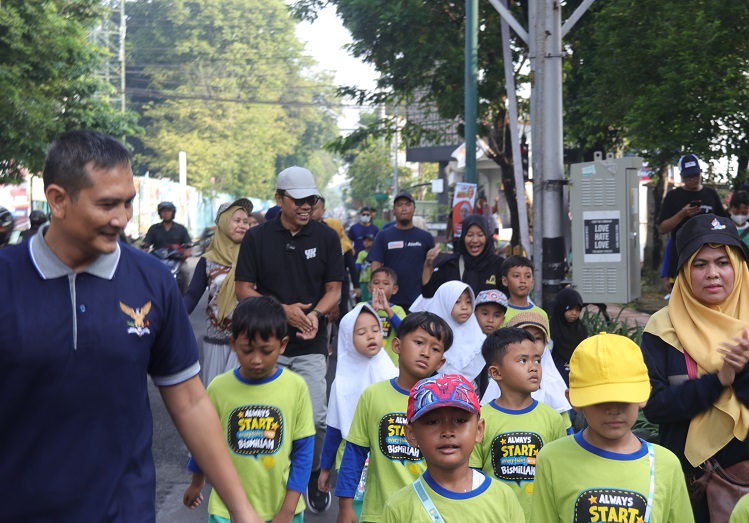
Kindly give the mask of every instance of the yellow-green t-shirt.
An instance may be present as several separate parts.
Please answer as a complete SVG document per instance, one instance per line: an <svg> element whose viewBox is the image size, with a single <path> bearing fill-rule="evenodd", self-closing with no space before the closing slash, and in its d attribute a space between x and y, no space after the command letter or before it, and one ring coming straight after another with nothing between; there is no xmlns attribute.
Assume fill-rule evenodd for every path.
<svg viewBox="0 0 749 523"><path fill-rule="evenodd" d="M310 395L305 380L291 371L279 368L270 378L253 382L240 381L233 370L218 376L209 384L207 392L220 418L232 460L251 504L261 519L268 521L273 519L281 508L286 494L291 462L290 458L293 442L314 435L315 431ZM209 496L208 514L229 518L229 511L214 489ZM295 513L303 512L305 505L300 496Z"/></svg>
<svg viewBox="0 0 749 523"><path fill-rule="evenodd" d="M534 400L527 409L517 410L504 409L491 402L482 408L482 417L485 421L485 431L483 441L475 446L470 459L470 466L479 469L511 488L519 501L525 515L526 522L530 522L531 502L534 486L536 458L542 447L549 442L566 436L566 429L563 418L553 408Z"/></svg>
<svg viewBox="0 0 749 523"><path fill-rule="evenodd" d="M485 476L484 481L479 487L468 493L457 493L446 490L438 484L425 472L422 479L426 492L445 523L469 523L480 522L503 523L521 523L525 521L521 507L511 490L501 483ZM382 522L387 523L432 523L432 519L425 509L412 485L408 485L390 497L385 506Z"/></svg>
<svg viewBox="0 0 749 523"><path fill-rule="evenodd" d="M600 523L644 520L651 481L649 454L645 442L636 453L622 454L606 451L593 446L583 439L582 432L552 442L544 446L537 459L534 492L532 503L532 523L561 523L596 521ZM672 452L658 445L654 445L654 493L650 523L692 523L694 519L683 473L679 460Z"/></svg>
<svg viewBox="0 0 749 523"><path fill-rule="evenodd" d="M398 387L394 379L376 383L366 388L359 399L347 440L356 445L369 448L370 452L369 465L363 503L361 521L381 522L383 506L390 496L406 485L410 485L425 469L425 463L419 449L411 447L405 437L406 414L408 399L408 392Z"/></svg>

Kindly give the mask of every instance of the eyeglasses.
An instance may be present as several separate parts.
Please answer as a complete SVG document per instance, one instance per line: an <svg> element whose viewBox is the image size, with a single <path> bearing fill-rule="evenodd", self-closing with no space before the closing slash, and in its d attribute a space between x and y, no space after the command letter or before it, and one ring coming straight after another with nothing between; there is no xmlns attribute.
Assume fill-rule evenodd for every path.
<svg viewBox="0 0 749 523"><path fill-rule="evenodd" d="M285 190L282 194L292 200L297 207L302 207L305 203L313 207L321 198L317 195L312 195L305 198L298 199L291 197Z"/></svg>

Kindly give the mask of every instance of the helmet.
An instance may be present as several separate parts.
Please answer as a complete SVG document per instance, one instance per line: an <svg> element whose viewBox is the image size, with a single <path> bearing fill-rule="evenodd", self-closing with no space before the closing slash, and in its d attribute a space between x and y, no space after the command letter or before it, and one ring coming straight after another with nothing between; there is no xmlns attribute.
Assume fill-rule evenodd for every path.
<svg viewBox="0 0 749 523"><path fill-rule="evenodd" d="M35 210L30 213L29 218L30 223L32 227L39 226L47 222L47 217L42 210Z"/></svg>
<svg viewBox="0 0 749 523"><path fill-rule="evenodd" d="M0 247L4 246L9 240L14 227L15 221L12 213L5 208L0 206L0 229L4 229L0 233Z"/></svg>
<svg viewBox="0 0 749 523"><path fill-rule="evenodd" d="M176 206L171 202L167 201L163 201L158 204L157 210L159 214L160 214L162 210L171 210L171 211L176 213Z"/></svg>

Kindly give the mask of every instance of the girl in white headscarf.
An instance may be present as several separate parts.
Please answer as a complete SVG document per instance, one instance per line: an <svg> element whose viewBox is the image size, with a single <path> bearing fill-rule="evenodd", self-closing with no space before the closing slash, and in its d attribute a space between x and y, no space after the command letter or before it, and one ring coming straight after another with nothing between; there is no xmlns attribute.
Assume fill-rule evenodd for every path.
<svg viewBox="0 0 749 523"><path fill-rule="evenodd" d="M450 350L445 353L446 362L440 371L446 374L461 374L469 380L474 380L485 366L485 362L481 353L481 348L485 336L474 315L475 296L470 286L460 281L448 281L440 286L427 306L426 310L439 316L445 320L453 331L454 342Z"/></svg>
<svg viewBox="0 0 749 523"><path fill-rule="evenodd" d="M330 491L329 474L335 462L336 454L342 442L348 435L359 398L366 387L377 382L397 377L398 370L382 347L383 343L383 333L377 312L367 303L360 303L343 317L339 325L337 363L335 378L331 388L327 416L327 427L321 459L321 470L318 482L320 490Z"/></svg>

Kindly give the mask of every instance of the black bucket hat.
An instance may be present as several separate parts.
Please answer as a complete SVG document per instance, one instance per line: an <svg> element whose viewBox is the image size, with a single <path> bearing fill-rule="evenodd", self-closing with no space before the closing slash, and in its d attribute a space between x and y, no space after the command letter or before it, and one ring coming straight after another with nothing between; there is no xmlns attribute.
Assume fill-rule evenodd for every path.
<svg viewBox="0 0 749 523"><path fill-rule="evenodd" d="M696 252L704 245L709 243L736 246L742 253L745 259L749 261L749 250L739 237L735 226L731 219L710 214L701 214L688 219L676 234L676 247L678 255L678 270Z"/></svg>

